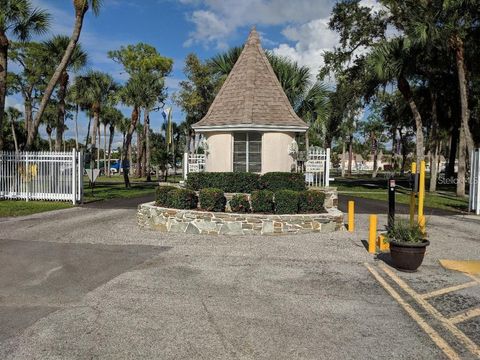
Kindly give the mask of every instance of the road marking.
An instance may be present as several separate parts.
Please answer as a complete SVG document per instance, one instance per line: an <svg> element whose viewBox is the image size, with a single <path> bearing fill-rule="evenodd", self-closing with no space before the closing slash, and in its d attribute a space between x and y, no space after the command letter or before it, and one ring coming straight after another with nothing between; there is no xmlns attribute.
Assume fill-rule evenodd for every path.
<svg viewBox="0 0 480 360"><path fill-rule="evenodd" d="M370 272L383 287L403 308L410 316L422 329L443 352L449 359L460 359L459 355L450 346L418 313L413 309L413 307L404 300L386 281L376 270L372 268L369 264L365 263L365 265Z"/></svg>
<svg viewBox="0 0 480 360"><path fill-rule="evenodd" d="M379 264L380 268L403 290L408 294L419 304L432 316L436 319L460 341L471 353L477 356L480 356L480 350L478 346L469 338L452 323L439 312L431 305L412 289L391 270L383 264Z"/></svg>
<svg viewBox="0 0 480 360"><path fill-rule="evenodd" d="M449 287L433 291L428 293L420 294L419 296L423 299L425 299L445 294L455 291L471 287L476 286L478 285L477 281L473 281L465 283L462 284Z"/></svg>
<svg viewBox="0 0 480 360"><path fill-rule="evenodd" d="M472 309L465 312L457 315L453 317L449 318L449 321L454 324L460 323L461 322L466 321L474 317L479 316L480 316L480 308L474 308L476 309Z"/></svg>

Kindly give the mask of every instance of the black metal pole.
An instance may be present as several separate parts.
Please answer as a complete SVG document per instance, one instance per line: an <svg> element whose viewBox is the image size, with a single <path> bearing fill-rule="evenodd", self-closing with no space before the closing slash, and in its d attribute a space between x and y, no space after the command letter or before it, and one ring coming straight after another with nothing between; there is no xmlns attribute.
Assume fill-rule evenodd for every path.
<svg viewBox="0 0 480 360"><path fill-rule="evenodd" d="M389 203L388 212L388 228L391 229L394 227L395 223L395 180L391 177L388 181L388 205Z"/></svg>

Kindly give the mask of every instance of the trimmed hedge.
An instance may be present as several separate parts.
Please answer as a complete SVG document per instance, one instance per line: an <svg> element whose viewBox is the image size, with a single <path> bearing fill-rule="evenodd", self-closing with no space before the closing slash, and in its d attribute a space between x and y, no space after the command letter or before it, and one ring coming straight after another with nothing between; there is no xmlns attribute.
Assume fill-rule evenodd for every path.
<svg viewBox="0 0 480 360"><path fill-rule="evenodd" d="M200 206L202 210L208 211L219 212L225 212L226 200L224 193L221 189L213 188L205 188L200 190L199 195Z"/></svg>
<svg viewBox="0 0 480 360"><path fill-rule="evenodd" d="M229 193L249 193L260 188L259 185L260 175L255 173L225 172L202 172L198 173L189 173L186 182L187 188L197 191L206 188L218 188Z"/></svg>
<svg viewBox="0 0 480 360"><path fill-rule="evenodd" d="M258 190L251 193L251 201L252 207L254 212L259 213L274 213L274 199L273 201L274 193L269 190Z"/></svg>
<svg viewBox="0 0 480 360"><path fill-rule="evenodd" d="M281 190L276 192L274 202L275 200L275 213L280 214L294 214L298 213L299 207L299 192L292 190Z"/></svg>
<svg viewBox="0 0 480 360"><path fill-rule="evenodd" d="M243 194L235 194L229 202L232 212L237 213L247 213L251 212L251 208L249 200L248 201L248 196Z"/></svg>
<svg viewBox="0 0 480 360"><path fill-rule="evenodd" d="M285 190L285 189L298 191L302 191L306 190L304 174L298 173L274 172L270 172L262 175L260 181L260 185L262 189L267 189L272 191Z"/></svg>
<svg viewBox="0 0 480 360"><path fill-rule="evenodd" d="M325 194L319 191L313 190L309 190L299 193L299 213L321 213L325 212L324 204L325 200Z"/></svg>
<svg viewBox="0 0 480 360"><path fill-rule="evenodd" d="M197 208L198 202L198 198L195 192L187 189L175 188L167 193L167 207L179 209L193 209Z"/></svg>
<svg viewBox="0 0 480 360"><path fill-rule="evenodd" d="M168 193L172 190L176 189L176 187L172 186L158 186L156 190L155 201L156 205L159 206L166 207L168 206L167 197Z"/></svg>
<svg viewBox="0 0 480 360"><path fill-rule="evenodd" d="M197 191L206 188L218 188L229 193L251 193L252 191L265 189L266 190L275 191L287 189L291 190L300 191L306 191L304 174L299 173L277 172L272 172L261 175L253 173L231 172L202 172L200 173L190 173L187 178L186 184L188 188Z"/></svg>

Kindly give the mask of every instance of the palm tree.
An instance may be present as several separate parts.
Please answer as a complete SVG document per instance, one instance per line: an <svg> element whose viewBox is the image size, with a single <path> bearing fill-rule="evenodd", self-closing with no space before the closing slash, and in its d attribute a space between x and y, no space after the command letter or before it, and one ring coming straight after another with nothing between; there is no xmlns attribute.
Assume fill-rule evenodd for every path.
<svg viewBox="0 0 480 360"><path fill-rule="evenodd" d="M37 134L42 115L46 108L49 100L56 86L65 70L70 62L78 42L82 28L85 15L90 7L94 14L98 16L101 6L102 0L73 0L73 2L75 13L75 21L72 34L69 41L68 45L62 58L46 87L38 110L33 123L33 130L29 135L27 141L27 150L32 144Z"/></svg>
<svg viewBox="0 0 480 360"><path fill-rule="evenodd" d="M58 85L57 97L58 103L58 116L56 128L56 132L55 151L60 151L63 138L64 126L66 110L65 109L65 101L67 94L67 90L69 82L69 71L78 71L87 64L87 54L82 50L81 46L78 42L73 51L69 62L66 68L62 70ZM70 39L66 36L54 36L53 38L43 43L43 48L44 62L47 63L52 62L55 64L60 62L68 46Z"/></svg>
<svg viewBox="0 0 480 360"><path fill-rule="evenodd" d="M52 133L56 126L57 122L57 111L56 113L57 104L52 102L49 102L49 104L46 109L44 116L41 123L45 125L45 129L48 137L49 151L53 151Z"/></svg>
<svg viewBox="0 0 480 360"><path fill-rule="evenodd" d="M27 40L32 34L43 34L49 27L50 16L46 11L36 8L34 8L30 0L5 0L1 2L0 13L0 151L3 147L3 121L5 109L5 102L7 90L7 78L9 41L9 36L11 35L23 41Z"/></svg>
<svg viewBox="0 0 480 360"><path fill-rule="evenodd" d="M83 95L83 102L90 105L90 109L93 116L93 125L91 133L91 159L92 169L93 169L95 158L95 151L97 140L97 134L99 129L101 109L108 104L109 99L110 100L113 93L117 88L117 86L110 75L97 71L89 71L80 81L85 83L77 84L84 90Z"/></svg>
<svg viewBox="0 0 480 360"><path fill-rule="evenodd" d="M22 113L17 109L13 107L9 107L6 112L7 118L8 118L10 122L13 140L14 140L15 152L19 152L19 148L15 129L15 125L21 118L22 117Z"/></svg>
<svg viewBox="0 0 480 360"><path fill-rule="evenodd" d="M416 59L421 50L402 37L397 37L392 39L382 41L374 47L367 61L373 71L371 72L376 76L376 80L383 85L390 82L396 82L398 89L409 106L415 121L416 131L416 158L418 163L424 160L424 146L423 123L419 108L413 96L412 90L408 80L409 75L415 73Z"/></svg>
<svg viewBox="0 0 480 360"><path fill-rule="evenodd" d="M115 128L118 123L123 119L123 115L118 109L111 107L107 107L102 109L102 114L101 119L104 126L104 166L106 169L105 174L110 177L111 153L111 149L114 137ZM107 127L109 128L109 132L108 149L107 147ZM107 151L108 153L108 164L107 161Z"/></svg>

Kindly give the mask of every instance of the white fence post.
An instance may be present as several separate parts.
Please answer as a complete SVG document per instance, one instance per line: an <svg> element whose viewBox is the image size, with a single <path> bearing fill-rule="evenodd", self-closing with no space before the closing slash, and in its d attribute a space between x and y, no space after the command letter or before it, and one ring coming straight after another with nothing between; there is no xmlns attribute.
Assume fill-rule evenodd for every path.
<svg viewBox="0 0 480 360"><path fill-rule="evenodd" d="M469 211L475 211L475 215L480 215L480 178L479 180L480 174L480 149L472 150L471 159L470 175L469 188Z"/></svg>

